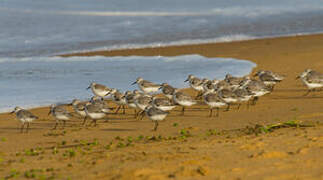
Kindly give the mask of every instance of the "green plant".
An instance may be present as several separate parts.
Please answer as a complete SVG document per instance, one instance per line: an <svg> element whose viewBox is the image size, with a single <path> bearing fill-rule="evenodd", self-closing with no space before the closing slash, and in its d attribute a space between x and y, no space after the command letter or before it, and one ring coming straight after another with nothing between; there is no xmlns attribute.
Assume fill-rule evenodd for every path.
<svg viewBox="0 0 323 180"><path fill-rule="evenodd" d="M37 156L44 153L44 150L42 148L38 148L34 149L32 148L28 150L25 150L25 155L30 156Z"/></svg>
<svg viewBox="0 0 323 180"><path fill-rule="evenodd" d="M127 139L128 142L131 143L133 142L133 138L130 136L128 136Z"/></svg>
<svg viewBox="0 0 323 180"><path fill-rule="evenodd" d="M10 174L3 179L5 179L16 178L20 176L20 172L15 169L11 169Z"/></svg>
<svg viewBox="0 0 323 180"><path fill-rule="evenodd" d="M139 135L136 139L138 141L142 140L144 137L143 135Z"/></svg>
<svg viewBox="0 0 323 180"><path fill-rule="evenodd" d="M216 135L217 133L217 131L213 129L209 129L206 134L207 136Z"/></svg>
<svg viewBox="0 0 323 180"><path fill-rule="evenodd" d="M62 144L63 146L66 145L67 142L64 140L61 142L61 146Z"/></svg>
<svg viewBox="0 0 323 180"><path fill-rule="evenodd" d="M52 154L57 154L59 152L57 148L58 147L53 147Z"/></svg>
<svg viewBox="0 0 323 180"><path fill-rule="evenodd" d="M70 157L71 158L76 156L76 151L72 149L67 149L69 150L66 150L63 154L64 157Z"/></svg>
<svg viewBox="0 0 323 180"><path fill-rule="evenodd" d="M117 148L122 148L126 146L124 143L120 142L117 144Z"/></svg>

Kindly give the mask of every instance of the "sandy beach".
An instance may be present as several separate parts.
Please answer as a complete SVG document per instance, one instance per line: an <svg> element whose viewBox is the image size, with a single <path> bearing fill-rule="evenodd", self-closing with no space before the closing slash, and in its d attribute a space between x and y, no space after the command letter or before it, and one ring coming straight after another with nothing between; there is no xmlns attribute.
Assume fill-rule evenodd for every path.
<svg viewBox="0 0 323 180"><path fill-rule="evenodd" d="M262 69L273 71L286 76L285 80L276 86L274 92L261 98L257 104L249 109L244 105L238 110L234 108L228 112L220 112L220 116L216 118L208 118L208 106L200 104L189 108L184 116L180 116L180 108L176 108L160 125L158 131L152 132L153 123L146 118L138 121L133 118L133 109L126 109L126 115L109 115L108 122L100 121L98 127L80 127L81 120L76 118L69 122L66 129L51 130L54 126L55 121L47 115L49 110L48 106L30 110L41 118L31 124L30 132L22 134L18 131L19 124L14 115L6 113L0 114L0 179L13 178L26 178L31 177L35 179L47 178L58 179L323 179L323 111L323 92L316 92L304 97L306 90L300 80L295 80L296 76L306 69L311 68L323 72L323 34L312 35L263 39L224 43L177 46L166 47L93 52L63 55L64 56L128 56L132 55L149 56L171 56L191 54L197 54L208 57L229 57L250 60L258 65L252 72ZM189 89L185 90L192 95L196 93ZM273 124L277 128L265 129Z"/></svg>

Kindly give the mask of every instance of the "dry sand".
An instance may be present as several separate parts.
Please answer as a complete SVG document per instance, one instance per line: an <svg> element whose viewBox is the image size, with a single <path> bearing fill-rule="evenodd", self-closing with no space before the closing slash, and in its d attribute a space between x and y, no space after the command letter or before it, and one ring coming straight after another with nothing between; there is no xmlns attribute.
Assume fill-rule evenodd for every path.
<svg viewBox="0 0 323 180"><path fill-rule="evenodd" d="M100 122L98 127L83 128L79 126L81 120L75 118L64 130L50 130L54 125L54 120L47 116L48 108L36 108L31 111L40 116L40 120L32 124L30 132L22 134L16 129L19 125L14 116L6 113L0 115L0 178L20 178L33 177L37 179L45 178L64 179L323 179L323 111L323 92L317 92L304 97L306 90L300 81L296 81L294 77L307 68L312 68L323 72L323 35L311 35L307 36L288 37L237 42L139 49L114 51L104 51L76 54L80 55L104 55L108 56L125 55L142 55L147 56L154 55L171 56L187 54L198 54L209 57L230 57L250 60L258 64L256 69L265 69L286 75L286 79L277 85L273 93L260 99L257 105L247 109L245 105L239 110L234 109L228 112L221 112L219 118L207 118L208 110L206 105L197 105L193 107L183 116L179 116L179 108L171 112L166 121L161 122L157 132L152 132L153 123L146 118L141 121L136 121L132 116L133 110L127 110L125 115L110 115L109 122ZM262 128L253 128L256 124L265 125L287 122L294 121L315 127L300 127L278 128L271 132L265 133L266 129ZM186 90L190 93L195 94L190 90Z"/></svg>

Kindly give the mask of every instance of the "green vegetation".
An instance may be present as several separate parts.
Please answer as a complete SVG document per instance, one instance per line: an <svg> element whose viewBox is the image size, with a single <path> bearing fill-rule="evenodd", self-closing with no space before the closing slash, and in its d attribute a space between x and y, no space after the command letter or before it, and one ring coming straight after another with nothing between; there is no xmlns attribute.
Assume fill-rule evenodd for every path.
<svg viewBox="0 0 323 180"><path fill-rule="evenodd" d="M3 179L9 179L16 178L20 176L20 172L15 169L11 169L10 174Z"/></svg>
<svg viewBox="0 0 323 180"><path fill-rule="evenodd" d="M63 153L64 158L65 157L67 157L71 158L76 156L76 151L73 149L69 149L67 150Z"/></svg>
<svg viewBox="0 0 323 180"><path fill-rule="evenodd" d="M297 128L302 127L314 127L314 125L308 124L304 124L300 121L295 120L291 120L282 123L278 123L269 125L255 125L255 127L247 127L246 129L246 133L249 134L256 134L273 132L274 130L282 128L289 128L293 127Z"/></svg>
<svg viewBox="0 0 323 180"><path fill-rule="evenodd" d="M185 139L192 136L192 134L190 133L191 132L186 129L181 129L179 133L181 135L179 136L181 139Z"/></svg>
<svg viewBox="0 0 323 180"><path fill-rule="evenodd" d="M27 156L37 156L41 154L44 154L45 152L43 149L43 148L38 147L34 149L32 148L24 151L24 154Z"/></svg>
<svg viewBox="0 0 323 180"><path fill-rule="evenodd" d="M50 180L55 179L55 176L53 172L55 170L52 168L48 168L46 169L31 169L24 172L24 177L27 178L31 179L46 180ZM48 174L50 175L47 175Z"/></svg>
<svg viewBox="0 0 323 180"><path fill-rule="evenodd" d="M207 136L216 135L217 135L217 131L213 129L209 129L206 134Z"/></svg>

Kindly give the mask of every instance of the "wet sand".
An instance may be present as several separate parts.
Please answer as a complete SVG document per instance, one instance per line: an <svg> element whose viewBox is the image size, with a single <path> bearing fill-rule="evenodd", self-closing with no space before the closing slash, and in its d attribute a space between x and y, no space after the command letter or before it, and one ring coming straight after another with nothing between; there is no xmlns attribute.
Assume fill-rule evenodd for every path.
<svg viewBox="0 0 323 180"><path fill-rule="evenodd" d="M98 127L90 127L84 128L79 126L82 120L74 118L65 129L51 130L55 122L52 118L47 116L49 110L48 107L32 109L33 113L40 116L40 120L34 122L28 134L21 134L17 128L19 124L13 115L5 113L0 115L0 178L15 176L22 178L32 176L38 178L51 176L57 179L190 179L323 179L323 132L323 100L323 92L316 92L304 97L306 89L300 81L295 80L296 76L307 68L311 68L323 72L323 35L311 35L307 36L287 37L226 43L192 45L112 51L103 51L75 54L85 56L97 55L114 56L122 56L134 55L149 56L153 55L170 56L189 54L198 54L208 57L230 57L249 60L255 62L258 66L253 70L263 69L270 70L285 75L286 79L275 87L275 91L271 94L260 98L258 105L248 108L244 105L238 110L234 108L228 112L220 112L220 118L208 118L208 106L200 104L190 108L184 116L180 116L180 108L176 108L160 125L157 132L152 132L153 123L146 118L138 121L133 118L133 110L128 108L125 115L109 115L109 122L100 121ZM312 127L300 127L278 128L271 132L266 132L260 128L249 128L257 125L267 125L286 122L288 121L299 122ZM192 95L196 93L191 90L185 90Z"/></svg>

